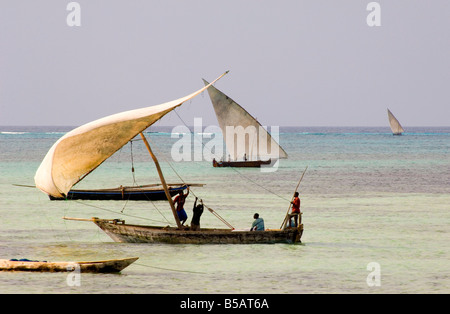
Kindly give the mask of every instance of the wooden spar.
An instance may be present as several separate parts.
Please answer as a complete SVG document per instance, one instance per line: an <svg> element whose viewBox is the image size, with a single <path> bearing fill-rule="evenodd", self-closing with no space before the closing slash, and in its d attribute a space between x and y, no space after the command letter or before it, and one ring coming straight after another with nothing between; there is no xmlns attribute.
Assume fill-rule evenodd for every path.
<svg viewBox="0 0 450 314"><path fill-rule="evenodd" d="M280 229L284 229L286 223L288 218L289 212L290 209L295 196L294 196L297 191L305 173L308 167L309 166L307 166L304 171L297 185L292 198L287 211L286 215L280 228Z"/></svg>
<svg viewBox="0 0 450 314"><path fill-rule="evenodd" d="M66 220L81 221L94 222L95 220L95 218L88 219L82 218L78 218L66 217L62 217L62 219Z"/></svg>
<svg viewBox="0 0 450 314"><path fill-rule="evenodd" d="M177 226L181 230L182 226L177 213L172 199L169 192L165 179L163 175L158 161L156 157L153 153L147 140L141 131L140 133L139 133L144 142L146 147L154 162L156 167L162 184L167 198L172 210Z"/></svg>

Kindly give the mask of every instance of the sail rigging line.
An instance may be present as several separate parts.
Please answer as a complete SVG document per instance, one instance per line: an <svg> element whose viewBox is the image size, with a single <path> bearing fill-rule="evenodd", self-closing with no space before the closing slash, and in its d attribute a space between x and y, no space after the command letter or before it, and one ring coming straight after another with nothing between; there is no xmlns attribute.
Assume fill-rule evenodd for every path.
<svg viewBox="0 0 450 314"><path fill-rule="evenodd" d="M201 272L185 270L179 270L167 268L165 268L154 266L147 265L138 263L134 263L134 265L137 265L145 267L157 269L170 271L179 272L187 273L200 274L206 274L205 272Z"/></svg>
<svg viewBox="0 0 450 314"><path fill-rule="evenodd" d="M171 224L171 223L161 211L155 204L153 200L151 200L146 194L147 201L151 203L158 213L165 219L165 223L167 223ZM120 213L126 215L123 212L129 201L129 198L128 198L125 203L125 204L120 212ZM136 218L141 218L139 217L138 217ZM162 222L160 221L159 221L157 222ZM130 195L129 197L131 197Z"/></svg>
<svg viewBox="0 0 450 314"><path fill-rule="evenodd" d="M231 229L234 230L235 228L230 224L222 217L216 212L211 208L204 204L202 205L205 207L215 216L226 225Z"/></svg>
<svg viewBox="0 0 450 314"><path fill-rule="evenodd" d="M142 141L142 139L140 139L136 138L129 141L130 142L130 146L131 160L132 165L131 169L133 178L133 186L134 186L138 187L139 185L136 180L135 175L134 161L133 146L133 141ZM150 198L146 195L145 195L147 199L153 206L160 215L164 218L165 222L171 224L171 223L165 216L161 211ZM123 214L123 212L128 204L131 194L125 201L125 203L120 213ZM162 221L157 221L160 222Z"/></svg>
<svg viewBox="0 0 450 314"><path fill-rule="evenodd" d="M141 219L155 222L160 223L167 223L165 222L148 218L140 216L122 213L117 212L112 210L94 205L78 201L79 200L71 200L71 202L75 202L83 205L86 206L92 207L101 210L106 211L111 213L118 214L129 217Z"/></svg>
<svg viewBox="0 0 450 314"><path fill-rule="evenodd" d="M230 228L232 229L236 229L230 224L222 217L215 211L211 208L204 204L203 200L202 202L204 207L206 207L213 215ZM163 154L160 154L162 157L174 172L182 182L183 183L186 185L186 183L176 170L174 168L170 162L165 158ZM190 187L189 189L190 191L195 197L200 199L194 192ZM159 155L159 151L157 147L156 150L158 153ZM150 138L149 141L153 143ZM154 145L151 146L155 147Z"/></svg>
<svg viewBox="0 0 450 314"><path fill-rule="evenodd" d="M133 186L138 186L137 181L136 183L135 173L133 153L133 139L129 141L130 143L131 164L131 169L133 180ZM124 204L123 208L122 208L121 212L122 214L127 205L131 196L132 195L130 195ZM123 198L123 193L122 196Z"/></svg>
<svg viewBox="0 0 450 314"><path fill-rule="evenodd" d="M276 196L281 199L286 200L284 201L290 202L288 199L284 197L279 195L263 186L254 181L247 177L243 174L233 167L230 167L231 169L247 180L263 189L268 192ZM196 136L194 132L193 133L182 118L181 118L176 109L174 109L173 112L175 112L181 121L189 130L194 136ZM201 141L203 148L205 148L205 144L203 142L203 137Z"/></svg>
<svg viewBox="0 0 450 314"><path fill-rule="evenodd" d="M134 159L133 156L133 140L130 140L130 148L131 158L132 168L131 168L133 179L134 184L137 185L135 177Z"/></svg>

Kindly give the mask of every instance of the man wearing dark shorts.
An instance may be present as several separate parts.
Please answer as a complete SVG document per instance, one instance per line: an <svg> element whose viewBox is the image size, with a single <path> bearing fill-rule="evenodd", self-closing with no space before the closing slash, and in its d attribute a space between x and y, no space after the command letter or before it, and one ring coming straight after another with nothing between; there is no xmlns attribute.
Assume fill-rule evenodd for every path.
<svg viewBox="0 0 450 314"><path fill-rule="evenodd" d="M299 193L297 192L295 192L293 201L292 202L292 214L298 214L294 216L293 215L294 219L295 227L299 226L298 225L298 215L300 215L300 203Z"/></svg>
<svg viewBox="0 0 450 314"><path fill-rule="evenodd" d="M179 191L179 194L175 197L174 202L174 203L176 206L176 210L180 221L182 226L186 221L188 217L184 209L185 200L189 194L189 187L187 187L187 193L185 194L184 195L183 191Z"/></svg>

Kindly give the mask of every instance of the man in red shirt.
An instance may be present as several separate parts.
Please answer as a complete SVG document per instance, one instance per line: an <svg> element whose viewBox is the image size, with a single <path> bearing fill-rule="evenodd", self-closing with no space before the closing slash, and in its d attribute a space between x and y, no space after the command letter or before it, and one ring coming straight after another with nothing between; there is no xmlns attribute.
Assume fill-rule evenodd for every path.
<svg viewBox="0 0 450 314"><path fill-rule="evenodd" d="M291 202L292 206L292 210L291 214L298 214L292 217L294 217L295 228L296 227L298 226L298 215L300 215L300 203L301 203L298 192L295 192L293 201ZM290 220L290 224L291 226L291 222Z"/></svg>
<svg viewBox="0 0 450 314"><path fill-rule="evenodd" d="M176 209L181 225L185 225L184 224L188 217L184 209L185 200L189 194L189 185L187 188L187 192L185 195L182 190L178 192L180 193L175 197L173 201L176 206Z"/></svg>

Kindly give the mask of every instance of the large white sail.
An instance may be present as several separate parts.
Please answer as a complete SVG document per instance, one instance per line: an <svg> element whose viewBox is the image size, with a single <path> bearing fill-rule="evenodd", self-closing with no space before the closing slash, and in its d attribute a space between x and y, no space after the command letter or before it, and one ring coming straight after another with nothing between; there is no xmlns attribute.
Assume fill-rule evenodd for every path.
<svg viewBox="0 0 450 314"><path fill-rule="evenodd" d="M52 146L43 160L35 175L35 183L38 188L49 195L56 197L64 197L72 187L132 139L138 134L160 119L169 112L205 90L207 86L185 97L159 105L124 112L105 117L81 126L69 132L62 137ZM223 73L216 81L227 73Z"/></svg>
<svg viewBox="0 0 450 314"><path fill-rule="evenodd" d="M403 133L405 131L399 122L389 109L387 109L390 126L393 133L393 134L398 135Z"/></svg>
<svg viewBox="0 0 450 314"><path fill-rule="evenodd" d="M249 160L262 160L272 158L276 159L281 158L288 158L287 154L272 137L263 126L243 108L232 99L210 84L208 92L212 102L220 128L221 128L228 152L232 160L243 160L244 156ZM205 85L209 84L207 81L203 80Z"/></svg>

